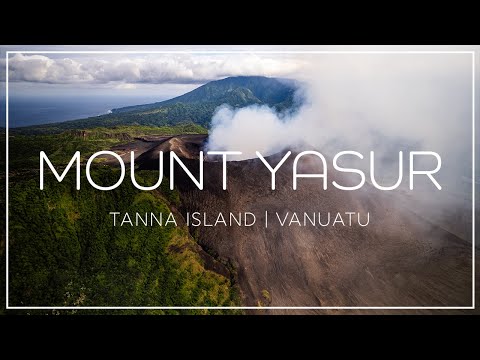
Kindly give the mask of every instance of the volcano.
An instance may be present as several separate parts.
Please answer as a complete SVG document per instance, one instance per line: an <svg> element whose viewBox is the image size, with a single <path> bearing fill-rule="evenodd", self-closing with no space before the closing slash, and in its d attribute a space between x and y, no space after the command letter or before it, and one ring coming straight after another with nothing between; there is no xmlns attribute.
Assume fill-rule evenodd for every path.
<svg viewBox="0 0 480 360"><path fill-rule="evenodd" d="M258 214L262 222L265 211L286 216L294 212L355 212L370 215L370 224L365 227L331 226L323 227L283 226L272 221L269 226L235 227L220 226L191 228L200 245L228 268L241 289L242 301L245 306L312 307L360 306L377 307L470 306L472 290L472 251L466 236L455 235L446 224L430 221L400 199L401 193L383 192L365 188L355 191L343 191L333 188L323 191L318 179L302 179L302 186L292 192L292 155L276 174L277 190L270 189L271 173L259 159L227 162L228 190L222 190L222 162L205 161L204 166L205 188L201 192L177 165L175 169L175 183L181 195L181 213L202 212L212 216L219 213L238 213L248 211ZM175 151L194 176L198 177L198 156L207 139L207 135L180 135L153 142L149 150L142 153L135 161L140 170L158 170L158 151ZM329 181L344 182L343 174L329 174ZM277 164L282 157L278 154L266 158L270 164ZM164 161L164 175L169 176L169 163ZM283 310L267 310L279 313ZM307 310L296 310L303 313Z"/></svg>

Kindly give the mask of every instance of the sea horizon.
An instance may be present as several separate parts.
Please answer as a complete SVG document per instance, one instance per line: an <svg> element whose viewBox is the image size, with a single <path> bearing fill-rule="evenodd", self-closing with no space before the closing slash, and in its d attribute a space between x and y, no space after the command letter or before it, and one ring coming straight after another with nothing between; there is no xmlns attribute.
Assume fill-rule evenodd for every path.
<svg viewBox="0 0 480 360"><path fill-rule="evenodd" d="M42 96L17 96L9 98L9 127L14 128L56 123L98 116L110 113L113 109L128 106L152 103L167 100L167 98L156 95L116 95L96 95L88 96L82 95ZM0 116L0 127L6 127L6 116L3 111ZM6 97L0 97L0 106L5 108Z"/></svg>

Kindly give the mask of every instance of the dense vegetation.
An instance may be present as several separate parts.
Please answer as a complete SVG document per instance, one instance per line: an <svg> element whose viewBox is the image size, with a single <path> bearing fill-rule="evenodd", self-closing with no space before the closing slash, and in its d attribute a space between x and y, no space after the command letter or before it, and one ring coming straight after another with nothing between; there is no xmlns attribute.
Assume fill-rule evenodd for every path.
<svg viewBox="0 0 480 360"><path fill-rule="evenodd" d="M231 279L207 269L200 254L201 249L192 238L175 209L179 204L179 193L168 190L168 179L164 179L160 188L155 191L141 192L127 181L113 191L103 192L84 185L81 191L75 190L74 173L70 173L62 183L58 183L52 174L46 175L44 192L39 190L38 177L39 151L45 150L56 166L66 165L74 151L80 150L84 158L95 151L107 149L113 145L129 141L139 134L167 135L181 133L184 127L170 128L122 127L114 129L97 128L88 132L86 136L81 131L67 132L55 135L37 135L13 134L10 138L9 224L10 284L9 302L13 306L224 306L240 305L237 291ZM136 213L161 212L166 216L172 211L179 225L143 227L114 226L109 211ZM114 183L118 177L118 169L99 166L93 169L92 175L96 182L106 184ZM157 172L141 171L136 173L138 182L152 185L156 180ZM179 311L152 311L152 313L174 313ZM5 288L4 277L0 277L2 292ZM204 309L190 312L205 313ZM5 256L3 240L1 252ZM196 126L193 130L206 131ZM82 184L86 184L86 179L82 177ZM3 180L1 192L5 190Z"/></svg>
<svg viewBox="0 0 480 360"><path fill-rule="evenodd" d="M113 226L109 211L130 212L161 212L166 216L170 211L170 202L159 192L140 192L127 181L113 192L100 192L86 186L80 191L74 190L74 179L72 175L64 183L58 184L51 176L45 191L39 191L36 178L13 185L11 189L10 224L10 305L51 306L73 305L90 306L207 306L234 305L235 300L229 279L205 269L186 228L170 225L166 227L155 226L149 227ZM114 182L118 177L114 170L108 168L95 171L94 176L108 183ZM150 183L154 181L148 173L139 175L138 179Z"/></svg>
<svg viewBox="0 0 480 360"><path fill-rule="evenodd" d="M160 107L179 103L186 104L213 103L211 102L224 103L238 107L253 104L266 104L271 106L291 104L298 84L290 80L283 80L258 76L238 76L210 82L190 92L172 99L161 102L151 104L131 106L118 109L113 109L113 113L122 113L134 111L138 112L156 109Z"/></svg>
<svg viewBox="0 0 480 360"><path fill-rule="evenodd" d="M70 129L89 129L99 127L112 127L124 125L159 126L169 126L182 124L189 126L196 124L208 128L213 114L218 107L225 104L238 108L250 105L267 105L274 108L279 112L295 108L295 94L298 84L291 81L255 76L249 77L232 77L217 81L210 82L186 94L166 101L150 104L114 109L112 114L104 115L66 122L26 127L20 130L27 133L61 132Z"/></svg>
<svg viewBox="0 0 480 360"><path fill-rule="evenodd" d="M10 305L27 306L230 306L240 304L237 288L232 279L206 269L202 250L189 234L180 214L176 213L180 198L178 192L168 190L168 181L164 179L161 189L142 193L126 181L114 191L103 192L84 185L81 191L75 190L73 170L61 184L50 174L46 179L44 192L39 190L38 175L40 151L45 151L57 168L65 166L77 150L82 153L82 164L91 153L134 140L137 136L206 133L215 109L224 103L237 108L254 104L271 106L280 111L295 109L294 94L298 85L290 81L257 77L235 77L209 83L179 97L163 102L117 109L111 114L67 122L11 129L9 140L9 253ZM143 227L114 226L109 211L133 213L137 212L174 213L179 225ZM97 183L112 184L118 177L117 169L97 165L91 173ZM139 183L150 184L156 182L157 172L136 172ZM5 169L4 142L0 145L1 169ZM0 173L0 191L5 192L4 172ZM0 253L5 259L5 242L3 236L0 245ZM5 277L0 277L0 292L5 290ZM0 216L0 221L4 226L5 216ZM269 294L265 292L264 297L268 304Z"/></svg>

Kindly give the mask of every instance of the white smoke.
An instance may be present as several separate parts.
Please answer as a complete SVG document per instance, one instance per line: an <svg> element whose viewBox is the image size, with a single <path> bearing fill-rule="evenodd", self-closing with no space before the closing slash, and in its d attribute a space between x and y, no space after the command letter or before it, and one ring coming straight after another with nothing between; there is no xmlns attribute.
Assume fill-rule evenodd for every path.
<svg viewBox="0 0 480 360"><path fill-rule="evenodd" d="M289 131L295 128L296 120L285 117L281 119L274 109L267 106L252 106L240 109L234 109L229 106L225 105L218 108L212 119L212 129L209 139L208 148L219 150L236 149L242 151L242 155L235 159L246 159L256 157L255 152L259 151L263 154L271 154L280 150L284 147L290 144L295 144L300 139L288 139Z"/></svg>
<svg viewBox="0 0 480 360"><path fill-rule="evenodd" d="M322 54L314 56L310 55L302 59L307 65L294 77L306 85L301 89L306 100L296 113L283 115L268 107L254 106L238 109L232 109L224 106L218 109L213 118L207 149L241 151L243 156L237 156L231 160L254 158L256 150L267 156L285 149L309 150L315 149L327 154L343 150L360 151L365 157L362 166L367 168L370 149L374 151L378 160L379 173L398 176L398 151L404 151L406 165L409 150L426 150L438 152L442 158L442 169L440 175L445 189L441 195L461 191L466 195L471 188L472 120L472 62L470 54Z"/></svg>
<svg viewBox="0 0 480 360"><path fill-rule="evenodd" d="M268 155L286 148L306 144L322 149L335 149L365 151L373 150L378 151L385 150L394 142L404 142L403 146L415 146L417 150L432 150L465 161L464 157L471 153L472 107L472 87L471 58L468 54L321 54L315 57L309 56L309 62L302 72L297 73L296 78L307 84L301 90L306 98L304 105L293 115L278 114L275 110L264 106L253 106L234 110L225 106L218 108L213 118L208 148L238 150L243 152L243 158L255 158L255 149Z"/></svg>

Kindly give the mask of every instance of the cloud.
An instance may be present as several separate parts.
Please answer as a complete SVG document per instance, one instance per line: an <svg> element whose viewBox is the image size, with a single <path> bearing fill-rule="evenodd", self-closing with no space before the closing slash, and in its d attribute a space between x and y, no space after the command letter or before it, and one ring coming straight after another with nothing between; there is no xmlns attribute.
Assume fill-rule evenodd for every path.
<svg viewBox="0 0 480 360"><path fill-rule="evenodd" d="M102 84L114 82L131 84L140 83L158 84L169 83L201 83L230 76L243 75L288 76L295 72L302 64L294 59L288 59L277 56L273 58L256 55L221 54L211 55L196 55L186 54L150 55L141 57L123 56L123 57L103 55L72 58L55 58L42 55L32 55L16 54L9 59L9 80L15 82L24 82L58 84L77 84L81 83ZM0 79L5 80L5 60L1 60L0 65Z"/></svg>
<svg viewBox="0 0 480 360"><path fill-rule="evenodd" d="M134 84L128 83L122 83L115 86L116 89L125 90L133 90L137 88L138 87Z"/></svg>
<svg viewBox="0 0 480 360"><path fill-rule="evenodd" d="M398 151L403 150L406 156L410 150L428 150L438 152L442 158L442 171L440 175L450 186L444 191L457 191L464 185L468 191L471 184L458 182L461 177L471 178L472 82L471 57L463 54L453 55L369 55L335 55L316 57L296 75L307 86L302 90L307 100L297 113L281 116L273 109L255 106L238 109L219 107L212 120L208 149L243 151L243 156L236 156L234 160L254 158L256 149L266 156L289 148L300 150L317 149L328 155L344 150L360 151L367 159L361 163L367 167L369 152L374 151L384 174L398 175Z"/></svg>
<svg viewBox="0 0 480 360"><path fill-rule="evenodd" d="M53 59L40 55L34 55L26 56L21 54L17 54L9 59L9 81L39 82L63 84L81 82L88 82L94 80L92 76L82 68L81 64L74 60L66 58L62 59ZM2 68L4 68L5 60L2 60ZM6 76L3 72L2 79Z"/></svg>

